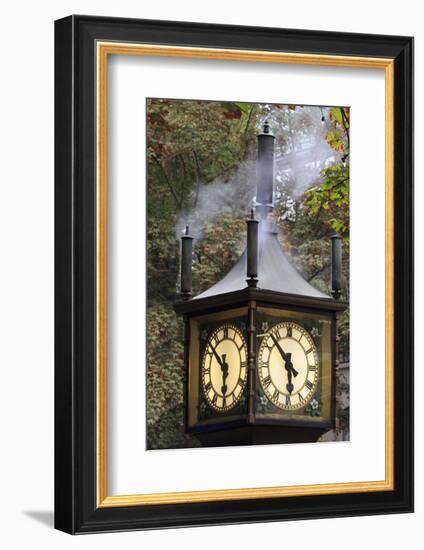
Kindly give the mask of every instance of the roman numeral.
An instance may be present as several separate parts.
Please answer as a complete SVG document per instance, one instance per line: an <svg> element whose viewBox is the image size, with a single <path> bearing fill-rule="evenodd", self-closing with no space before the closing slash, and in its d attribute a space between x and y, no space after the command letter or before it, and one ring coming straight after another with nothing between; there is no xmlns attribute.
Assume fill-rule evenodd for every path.
<svg viewBox="0 0 424 550"><path fill-rule="evenodd" d="M246 361L242 361L240 365L241 368L245 368L247 365Z"/></svg>
<svg viewBox="0 0 424 550"><path fill-rule="evenodd" d="M308 368L309 372L310 371L316 372L317 368L317 366L315 365L309 365Z"/></svg>
<svg viewBox="0 0 424 550"><path fill-rule="evenodd" d="M213 396L212 401L214 405L216 405L218 397L218 394L215 393Z"/></svg>
<svg viewBox="0 0 424 550"><path fill-rule="evenodd" d="M224 408L226 405L226 398L227 397L223 396L223 402L222 407Z"/></svg>
<svg viewBox="0 0 424 550"><path fill-rule="evenodd" d="M279 393L278 389L275 389L274 393L272 397L274 400L278 400Z"/></svg>
<svg viewBox="0 0 424 550"><path fill-rule="evenodd" d="M212 338L213 344L214 342L215 348L218 345L219 341L220 341L216 335L215 334Z"/></svg>
<svg viewBox="0 0 424 550"><path fill-rule="evenodd" d="M308 354L312 352L313 350L313 348L310 348L304 352L307 354Z"/></svg>
<svg viewBox="0 0 424 550"><path fill-rule="evenodd" d="M271 376L268 376L262 380L262 384L265 389L267 389L269 385L270 385L272 381L270 377Z"/></svg>
<svg viewBox="0 0 424 550"><path fill-rule="evenodd" d="M239 386L242 387L243 387L243 385L244 383L242 378L239 378L238 383Z"/></svg>
<svg viewBox="0 0 424 550"><path fill-rule="evenodd" d="M273 348L273 344L270 345L269 343L269 339L267 339L263 345L263 347L268 349L268 351L271 351Z"/></svg>
<svg viewBox="0 0 424 550"><path fill-rule="evenodd" d="M226 339L228 339L228 327L224 327L223 332L225 340Z"/></svg>
<svg viewBox="0 0 424 550"><path fill-rule="evenodd" d="M212 386L211 382L209 381L205 386L205 393L208 393Z"/></svg>
<svg viewBox="0 0 424 550"><path fill-rule="evenodd" d="M292 328L291 326L287 326L287 337L291 337L290 338L292 337Z"/></svg>
<svg viewBox="0 0 424 550"><path fill-rule="evenodd" d="M302 404L306 401L304 397L302 396L300 392L298 393L299 401Z"/></svg>
<svg viewBox="0 0 424 550"><path fill-rule="evenodd" d="M313 388L313 383L308 380L306 380L305 385L309 390Z"/></svg>
<svg viewBox="0 0 424 550"><path fill-rule="evenodd" d="M289 394L287 394L285 398L285 405L287 406L291 406L291 398Z"/></svg>

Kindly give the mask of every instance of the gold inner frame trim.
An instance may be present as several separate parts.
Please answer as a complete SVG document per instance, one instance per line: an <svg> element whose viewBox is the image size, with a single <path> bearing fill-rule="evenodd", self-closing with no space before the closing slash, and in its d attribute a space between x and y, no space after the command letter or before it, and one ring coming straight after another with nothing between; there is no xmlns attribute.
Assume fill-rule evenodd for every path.
<svg viewBox="0 0 424 550"><path fill-rule="evenodd" d="M394 60L389 58L357 57L228 49L189 47L98 41L96 45L97 63L97 182L97 339L96 343L97 377L97 507L139 506L153 504L165 504L280 497L383 491L394 490L394 183ZM386 131L385 156L385 220L386 225L385 260L386 273L385 312L386 333L385 350L385 480L288 486L263 487L182 492L156 493L109 496L107 492L107 103L107 63L109 55L129 55L220 60L360 68L385 69L385 127Z"/></svg>

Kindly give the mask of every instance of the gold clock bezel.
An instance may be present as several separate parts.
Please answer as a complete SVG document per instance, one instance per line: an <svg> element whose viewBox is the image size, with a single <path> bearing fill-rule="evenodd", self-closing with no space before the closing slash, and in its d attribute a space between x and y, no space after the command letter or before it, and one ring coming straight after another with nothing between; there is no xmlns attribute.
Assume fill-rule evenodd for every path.
<svg viewBox="0 0 424 550"><path fill-rule="evenodd" d="M247 342L242 332L235 324L229 323L225 323L215 328L208 336L206 342L202 355L201 372L200 376L201 378L201 384L203 396L210 407L216 412L223 413L231 411L240 401L244 393L247 382L247 376L248 370L247 365L248 355ZM227 328L232 330L240 337L242 344L239 349L239 355L240 359L238 380L242 380L241 390L239 392L237 397L234 396L231 404L224 407L217 407L209 397L205 382L205 363L207 354L206 351L209 343L215 335ZM244 349L245 355L245 361L241 361L241 350ZM241 379L241 374L244 368L244 377ZM243 362L245 362L247 366L242 367Z"/></svg>
<svg viewBox="0 0 424 550"><path fill-rule="evenodd" d="M262 339L258 352L257 365L258 378L263 392L266 397L273 405L282 410L287 412L291 412L299 410L305 407L312 399L316 392L320 375L321 367L319 359L317 347L309 331L299 324L293 321L280 321L271 327L265 334ZM281 392L275 383L273 382L269 367L267 367L269 375L271 379L271 383L264 387L263 378L262 356L268 340L272 334L284 327L287 331L288 326L302 333L302 337L298 340L292 338L297 341L302 348L306 358L307 356L304 346L299 342L304 336L311 347L314 358L314 364L316 368L313 380L312 386L308 391L308 394L295 404L287 404L287 401L279 401L280 394L285 395L285 392ZM306 375L305 381L300 389L294 395L299 395L302 390L305 386L308 379L308 375ZM279 341L292 337L286 336L284 339L279 337ZM278 393L277 398L274 397L276 391Z"/></svg>

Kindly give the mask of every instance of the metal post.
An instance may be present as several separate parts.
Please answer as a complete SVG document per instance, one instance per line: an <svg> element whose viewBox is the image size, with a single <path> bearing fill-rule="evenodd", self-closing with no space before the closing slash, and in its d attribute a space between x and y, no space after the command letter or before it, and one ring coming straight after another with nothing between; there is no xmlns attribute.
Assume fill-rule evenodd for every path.
<svg viewBox="0 0 424 550"><path fill-rule="evenodd" d="M248 324L247 328L248 340L248 377L247 381L248 389L248 420L251 425L255 422L256 404L256 306L256 301L250 301L248 304Z"/></svg>
<svg viewBox="0 0 424 550"><path fill-rule="evenodd" d="M332 294L335 299L340 299L341 295L342 283L342 238L335 234L331 237L332 241L332 259L331 263L332 271L332 278L331 282L332 288Z"/></svg>
<svg viewBox="0 0 424 550"><path fill-rule="evenodd" d="M247 228L247 283L249 287L256 287L258 280L258 229L259 221L255 219L254 211L252 208L250 218L246 220Z"/></svg>
<svg viewBox="0 0 424 550"><path fill-rule="evenodd" d="M184 352L184 360L183 383L184 406L183 413L183 421L186 433L188 433L189 425L189 405L190 401L189 388L189 354L190 332L190 321L187 315L183 315L183 330Z"/></svg>
<svg viewBox="0 0 424 550"><path fill-rule="evenodd" d="M337 429L337 419L336 415L337 411L337 396L336 391L337 377L337 373L339 366L339 344L340 338L338 332L338 325L340 316L340 312L334 312L332 323L331 331L331 335L332 361L331 384L331 418L333 426L333 429Z"/></svg>
<svg viewBox="0 0 424 550"><path fill-rule="evenodd" d="M185 231L181 238L181 289L180 293L183 300L188 300L192 293L192 255L193 237L189 235L189 226L186 226Z"/></svg>

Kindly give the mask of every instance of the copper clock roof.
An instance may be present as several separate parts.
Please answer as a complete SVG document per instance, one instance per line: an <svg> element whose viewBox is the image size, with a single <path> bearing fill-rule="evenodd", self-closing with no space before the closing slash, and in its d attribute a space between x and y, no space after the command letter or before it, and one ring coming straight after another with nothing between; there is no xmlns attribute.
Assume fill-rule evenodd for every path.
<svg viewBox="0 0 424 550"><path fill-rule="evenodd" d="M260 221L260 235L258 261L258 281L257 288L277 292L319 298L332 298L316 289L305 280L289 261L281 247L277 237L277 230L275 225L267 221ZM246 275L246 250L230 271L217 283L191 300L195 300L241 290L247 288Z"/></svg>

